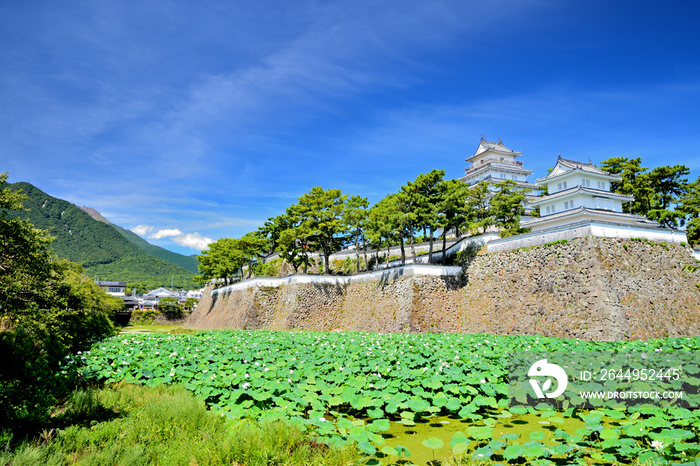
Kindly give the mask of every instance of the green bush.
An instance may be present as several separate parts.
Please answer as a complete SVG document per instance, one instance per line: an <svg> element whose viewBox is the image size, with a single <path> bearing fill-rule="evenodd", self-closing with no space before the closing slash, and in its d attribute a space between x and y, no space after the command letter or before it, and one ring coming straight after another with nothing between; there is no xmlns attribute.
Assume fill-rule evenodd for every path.
<svg viewBox="0 0 700 466"><path fill-rule="evenodd" d="M259 276L263 276L278 277L282 268L283 260L282 258L275 258L263 264L256 264L254 267L254 271L255 275Z"/></svg>
<svg viewBox="0 0 700 466"><path fill-rule="evenodd" d="M137 309L133 310L131 315L130 324L145 324L152 323L159 314L159 312L155 309L150 309Z"/></svg>
<svg viewBox="0 0 700 466"><path fill-rule="evenodd" d="M179 303L177 299L175 298L166 297L161 299L157 305L157 309L168 319L178 319L183 317L183 307Z"/></svg>
<svg viewBox="0 0 700 466"><path fill-rule="evenodd" d="M65 396L76 382L76 374L70 369L57 374L58 364L77 351L85 349L92 343L105 336L113 334L115 331L110 319L104 314L86 311L59 311L55 310L35 319L27 318L18 320L11 329L0 332L0 358L3 362L3 369L0 373L0 430L10 427L21 436L32 433L47 421L49 411L57 400Z"/></svg>

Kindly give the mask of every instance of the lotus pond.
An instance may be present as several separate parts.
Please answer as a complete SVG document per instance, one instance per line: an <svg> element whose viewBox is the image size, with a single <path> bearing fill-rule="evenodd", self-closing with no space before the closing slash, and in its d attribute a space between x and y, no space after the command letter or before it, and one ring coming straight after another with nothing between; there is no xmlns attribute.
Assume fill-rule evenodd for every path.
<svg viewBox="0 0 700 466"><path fill-rule="evenodd" d="M353 442L378 464L422 464L434 460L468 457L512 464L590 464L595 463L700 464L700 411L671 405L600 406L593 410L559 409L544 404L535 406L508 406L508 357L516 351L611 351L625 347L625 351L699 351L700 337L627 342L592 342L531 336L508 336L448 334L393 334L248 331L217 331L192 334L124 334L99 342L87 351L66 362L66 366L77 366L86 379L109 383L121 381L150 385L180 384L205 400L210 407L228 418L283 419L313 433L329 444Z"/></svg>

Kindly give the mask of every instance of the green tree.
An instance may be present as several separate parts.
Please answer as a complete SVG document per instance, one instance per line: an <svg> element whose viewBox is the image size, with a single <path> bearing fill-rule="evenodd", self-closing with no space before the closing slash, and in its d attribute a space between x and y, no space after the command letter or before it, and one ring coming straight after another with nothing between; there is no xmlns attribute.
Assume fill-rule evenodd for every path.
<svg viewBox="0 0 700 466"><path fill-rule="evenodd" d="M624 210L629 213L645 216L652 220L658 221L662 226L676 228L684 224L686 214L679 206L689 188L687 176L691 172L685 165L663 166L655 168L647 173L648 167L642 167L642 162L640 158L630 159L623 157L614 157L601 162L601 169L622 176L620 181L611 183L611 191L634 196L634 201L628 204Z"/></svg>
<svg viewBox="0 0 700 466"><path fill-rule="evenodd" d="M223 279L225 285L232 282L232 277L238 273L243 280L243 266L248 265L248 277L252 275L253 266L262 255L268 243L265 238L255 233L248 233L239 239L231 238L222 238L210 244L208 250L204 250L197 258L199 260L200 280L205 282L212 279Z"/></svg>
<svg viewBox="0 0 700 466"><path fill-rule="evenodd" d="M279 217L268 218L264 225L258 228L258 234L267 239L267 247L265 251L268 255L278 251L279 247L279 239L283 230L287 228L286 224L283 223L282 216L277 216Z"/></svg>
<svg viewBox="0 0 700 466"><path fill-rule="evenodd" d="M414 182L409 181L403 185L395 196L395 201L399 211L403 214L396 219L399 220L399 230L400 234L399 238L402 252L402 265L405 265L404 239L408 239L414 264L416 259L415 245L415 230L419 223L419 205L422 200L419 186Z"/></svg>
<svg viewBox="0 0 700 466"><path fill-rule="evenodd" d="M347 229L354 239L356 258L357 263L356 272L360 273L360 263L359 244L362 239L365 262L367 265L366 242L364 238L365 232L365 227L367 222L369 210L369 204L368 199L354 194L347 202L343 216L343 221Z"/></svg>
<svg viewBox="0 0 700 466"><path fill-rule="evenodd" d="M191 311L196 307L199 302L199 299L192 297L187 297L184 303L184 308Z"/></svg>
<svg viewBox="0 0 700 466"><path fill-rule="evenodd" d="M440 218L439 205L445 193L446 187L444 180L445 171L434 169L427 173L421 174L415 180L414 185L417 191L417 198L415 207L416 221L418 227L423 229L424 235L426 237L426 228L429 233L429 263L432 263L432 258L434 238L434 233L440 226Z"/></svg>
<svg viewBox="0 0 700 466"><path fill-rule="evenodd" d="M489 202L492 195L488 182L482 181L471 187L468 192L467 201L467 214L466 219L469 230L478 233L485 233L488 228L494 224Z"/></svg>
<svg viewBox="0 0 700 466"><path fill-rule="evenodd" d="M684 214L686 222L686 231L689 243L694 245L700 243L700 177L695 181L688 184L688 188L680 200L679 210Z"/></svg>
<svg viewBox="0 0 700 466"><path fill-rule="evenodd" d="M293 265L296 274L299 265L303 264L303 273L308 273L309 253L315 245L314 232L310 221L306 216L306 208L300 204L296 203L286 209L286 219L289 227L281 233L279 241L281 249L281 256Z"/></svg>
<svg viewBox="0 0 700 466"><path fill-rule="evenodd" d="M9 189L6 174L0 174L0 319L13 319L22 314L51 306L51 289L61 278L63 271L62 263L57 262L50 248L51 238L47 233L34 227L29 221L18 217L16 213L23 210L22 202L25 198L21 192Z"/></svg>
<svg viewBox="0 0 700 466"><path fill-rule="evenodd" d="M55 286L53 303L62 309L69 311L90 310L103 311L106 317L111 319L116 312L124 308L124 302L121 298L107 294L104 290L85 274L84 270L80 265L64 260L56 260L63 270L62 279Z"/></svg>
<svg viewBox="0 0 700 466"><path fill-rule="evenodd" d="M175 319L183 317L183 307L179 303L178 299L171 297L167 297L160 299L157 305L157 309L164 315L169 319Z"/></svg>
<svg viewBox="0 0 700 466"><path fill-rule="evenodd" d="M621 180L612 182L610 187L612 192L634 196L634 201L623 205L623 211L631 214L642 215L646 216L651 208L654 194L654 190L650 187L649 183L648 174L645 173L648 167L641 167L642 162L641 158L629 159L625 157L614 157L604 160L601 164L601 169L613 174L617 174L621 176Z"/></svg>
<svg viewBox="0 0 700 466"><path fill-rule="evenodd" d="M208 249L203 251L197 258L199 262L199 268L200 274L198 277L203 283L213 279L222 279L226 285L232 282L232 278L242 267L247 262L237 244L237 240L233 238L222 238L210 244Z"/></svg>
<svg viewBox="0 0 700 466"><path fill-rule="evenodd" d="M324 270L330 272L329 258L332 253L339 249L344 239L339 236L347 232L347 228L343 221L343 216L347 195L343 195L340 189L329 189L325 190L318 186L313 188L308 192L301 196L297 205L297 214L302 220L302 225L309 237L315 238L324 257Z"/></svg>
<svg viewBox="0 0 700 466"><path fill-rule="evenodd" d="M248 276L251 277L255 264L264 257L268 244L265 238L259 234L251 232L236 241L236 246L240 251L241 256L248 263ZM242 268L241 270L241 276L242 274Z"/></svg>
<svg viewBox="0 0 700 466"><path fill-rule="evenodd" d="M60 361L70 354L115 331L110 318L123 303L109 296L83 274L81 266L55 257L49 247L51 240L49 236L18 215L22 210L23 193L8 190L6 173L0 176L0 322L4 329L0 334L0 358L3 362L0 374L0 430L11 427L15 433L21 433L45 421L48 417L49 408L68 390L71 379L56 373Z"/></svg>
<svg viewBox="0 0 700 466"><path fill-rule="evenodd" d="M467 200L469 196L469 187L463 182L459 180L451 179L444 182L444 193L438 205L438 210L440 214L440 225L443 229L442 242L442 263L444 264L445 260L446 244L446 238L447 232L454 229L458 236L459 228L466 222L467 204Z"/></svg>
<svg viewBox="0 0 700 466"><path fill-rule="evenodd" d="M688 179L684 177L690 174L689 168L683 165L675 165L673 166L663 166L655 168L648 174L648 182L650 187L654 192L653 201L650 209L647 215L650 219L658 221L662 226L673 228L677 228L683 226L685 214L682 211L675 208L688 190Z"/></svg>
<svg viewBox="0 0 700 466"><path fill-rule="evenodd" d="M390 194L379 201L370 209L367 227L367 234L371 242L377 246L377 264L379 261L379 250L383 243L387 248L387 259L390 254L390 248L392 244L401 243L402 260L405 264L405 252L403 246L403 239L402 232L404 215L399 209L398 202L396 194Z"/></svg>
<svg viewBox="0 0 700 466"><path fill-rule="evenodd" d="M501 236L508 236L524 232L520 227L520 218L525 212L523 205L525 196L522 190L516 189L516 183L511 180L505 180L496 184L497 191L491 198L489 203L491 212L494 220L494 224L501 229Z"/></svg>

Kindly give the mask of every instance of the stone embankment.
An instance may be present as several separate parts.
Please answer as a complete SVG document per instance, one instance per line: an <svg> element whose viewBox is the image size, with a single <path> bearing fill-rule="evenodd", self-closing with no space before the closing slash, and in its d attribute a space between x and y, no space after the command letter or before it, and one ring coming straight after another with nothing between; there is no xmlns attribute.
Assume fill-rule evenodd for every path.
<svg viewBox="0 0 700 466"><path fill-rule="evenodd" d="M473 256L464 265L463 274L457 277L412 275L357 283L300 283L275 287L250 287L213 295L210 289L185 324L192 328L207 328L341 330L389 332L483 332L495 334L532 334L592 340L640 339L700 335L700 273L694 269L695 260L689 250L677 244L586 237L563 243Z"/></svg>

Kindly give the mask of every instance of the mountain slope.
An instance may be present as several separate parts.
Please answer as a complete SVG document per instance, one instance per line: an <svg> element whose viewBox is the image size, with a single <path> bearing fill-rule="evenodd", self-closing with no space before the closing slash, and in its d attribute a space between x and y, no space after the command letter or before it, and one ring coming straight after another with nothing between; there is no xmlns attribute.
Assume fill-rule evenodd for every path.
<svg viewBox="0 0 700 466"><path fill-rule="evenodd" d="M118 230L107 224L96 220L75 205L63 200L52 197L29 183L19 182L9 186L14 190L21 189L27 197L23 204L28 211L19 213L22 217L27 218L38 228L46 230L55 238L51 246L57 255L82 264L87 274L105 280L126 281L129 287L135 286L140 290L156 288L160 286L170 286L172 281L174 287L189 289L199 287L194 281L192 272L160 258L151 256L127 240Z"/></svg>
<svg viewBox="0 0 700 466"><path fill-rule="evenodd" d="M170 251L155 245L151 244L133 232L110 222L105 218L96 210L92 208L83 206L79 206L80 209L88 213L94 219L104 223L115 229L130 242L143 251L152 256L168 261L193 273L198 273L198 260L193 256L187 256Z"/></svg>

